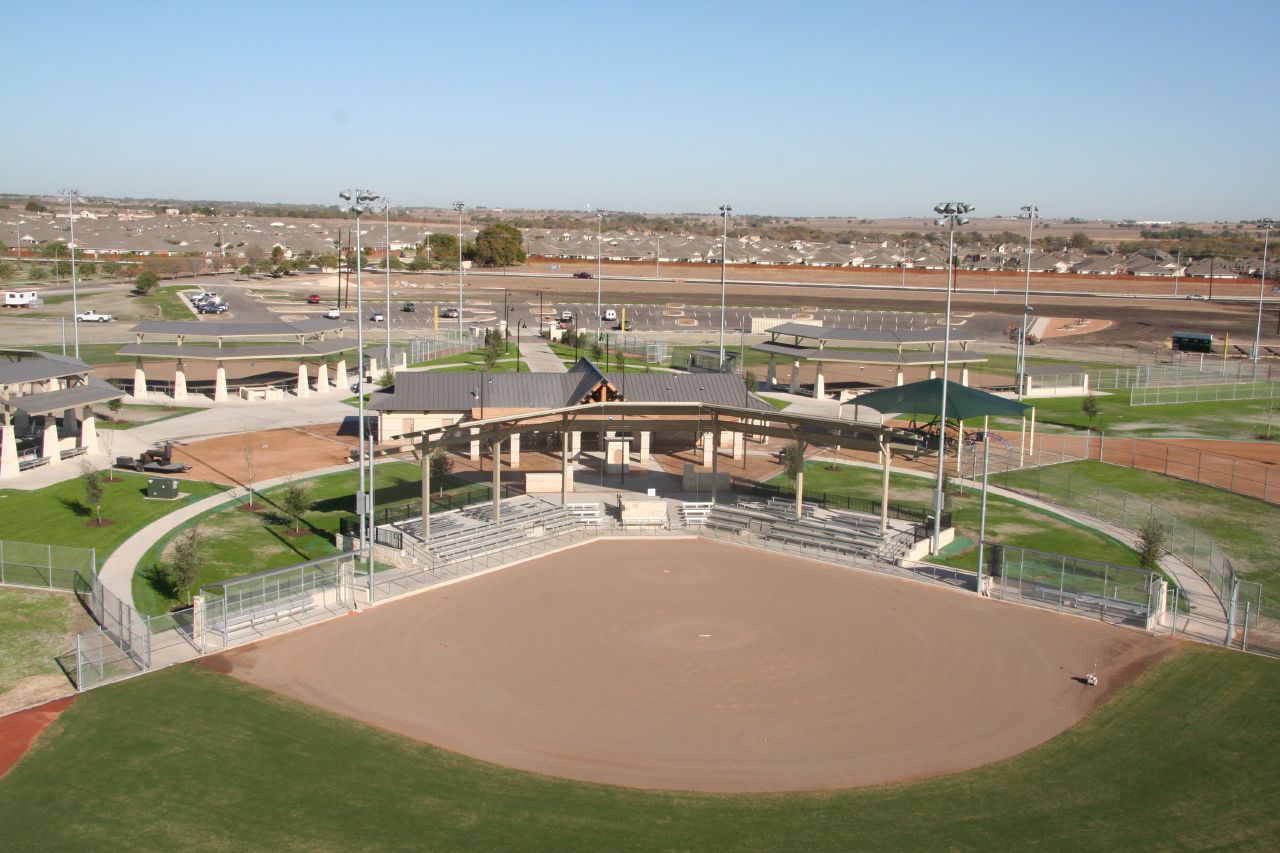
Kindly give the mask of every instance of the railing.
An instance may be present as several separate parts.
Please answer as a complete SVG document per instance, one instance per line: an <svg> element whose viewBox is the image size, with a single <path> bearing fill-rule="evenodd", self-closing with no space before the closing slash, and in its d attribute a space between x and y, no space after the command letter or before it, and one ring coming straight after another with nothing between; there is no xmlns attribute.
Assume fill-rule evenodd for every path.
<svg viewBox="0 0 1280 853"><path fill-rule="evenodd" d="M827 508L838 508L878 516L882 510L879 501L842 495L834 495L823 492L814 493L806 491L804 495L805 502L820 505ZM731 482L732 490L737 493L769 497L794 498L794 489L787 489L768 483L758 483L734 477ZM888 507L888 518L912 522L917 527L928 527L932 522L932 513L926 508L890 503ZM940 526L947 529L952 523L951 512L943 512Z"/></svg>

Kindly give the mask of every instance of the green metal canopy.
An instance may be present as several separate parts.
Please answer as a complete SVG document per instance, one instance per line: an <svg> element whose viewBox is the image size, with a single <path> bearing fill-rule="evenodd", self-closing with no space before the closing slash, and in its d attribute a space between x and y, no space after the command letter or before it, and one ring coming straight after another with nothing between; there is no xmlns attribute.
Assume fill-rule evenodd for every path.
<svg viewBox="0 0 1280 853"><path fill-rule="evenodd" d="M882 413L935 413L940 411L943 379L932 379L879 390L860 395L851 401L859 406L866 406ZM947 385L947 418L954 420L965 420L986 416L1005 416L1020 417L1029 407L1021 403L949 381Z"/></svg>

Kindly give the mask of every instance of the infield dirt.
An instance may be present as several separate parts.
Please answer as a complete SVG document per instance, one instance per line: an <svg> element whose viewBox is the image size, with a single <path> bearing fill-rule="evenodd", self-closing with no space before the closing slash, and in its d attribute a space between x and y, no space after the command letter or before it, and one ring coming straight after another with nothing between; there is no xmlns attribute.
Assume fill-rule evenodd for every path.
<svg viewBox="0 0 1280 853"><path fill-rule="evenodd" d="M728 792L806 790L882 784L959 771L1016 755L1068 728L1107 695L1174 648L1176 643L1089 621L868 573L696 539L643 542L604 540L500 570L211 659L205 664L271 690L457 752L509 767L587 781L638 787ZM1102 686L1092 689L1081 682L1097 659Z"/></svg>

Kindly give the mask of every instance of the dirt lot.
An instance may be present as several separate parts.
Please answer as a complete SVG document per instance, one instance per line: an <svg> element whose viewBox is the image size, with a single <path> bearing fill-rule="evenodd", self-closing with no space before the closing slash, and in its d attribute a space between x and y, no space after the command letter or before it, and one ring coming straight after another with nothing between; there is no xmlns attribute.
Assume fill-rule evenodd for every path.
<svg viewBox="0 0 1280 853"><path fill-rule="evenodd" d="M338 435L340 424L331 424L270 430L210 439L174 446L173 461L190 464L192 469L181 477L231 485L243 485L247 482L246 441L252 449L254 480L259 481L345 463L350 450L356 447L357 441L354 436Z"/></svg>
<svg viewBox="0 0 1280 853"><path fill-rule="evenodd" d="M1073 724L1106 695L1174 646L1139 633L923 585L699 540L596 542L229 653L208 664L258 685L453 751L524 770L596 782L644 787L730 792L835 788L886 783L957 771L1016 755ZM1098 658L1103 688L1078 682Z"/></svg>

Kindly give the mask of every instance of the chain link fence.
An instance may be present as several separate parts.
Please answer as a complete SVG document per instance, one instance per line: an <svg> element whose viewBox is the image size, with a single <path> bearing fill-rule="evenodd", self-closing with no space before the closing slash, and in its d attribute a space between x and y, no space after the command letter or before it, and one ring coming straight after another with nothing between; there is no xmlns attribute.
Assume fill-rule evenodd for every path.
<svg viewBox="0 0 1280 853"><path fill-rule="evenodd" d="M0 540L0 584L77 592L87 589L93 584L97 572L96 549Z"/></svg>
<svg viewBox="0 0 1280 853"><path fill-rule="evenodd" d="M1084 615L1106 622L1147 629L1151 627L1153 613L1158 615L1159 604L1154 598L1159 577L1142 569L990 542L986 546L989 554L990 592L993 597Z"/></svg>

